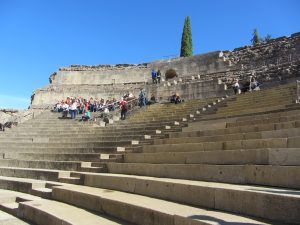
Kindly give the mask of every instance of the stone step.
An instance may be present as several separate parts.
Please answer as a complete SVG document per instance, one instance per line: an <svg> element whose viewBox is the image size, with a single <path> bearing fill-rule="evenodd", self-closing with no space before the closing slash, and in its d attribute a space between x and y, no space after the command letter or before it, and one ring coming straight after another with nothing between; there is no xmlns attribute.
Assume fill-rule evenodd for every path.
<svg viewBox="0 0 300 225"><path fill-rule="evenodd" d="M236 184L265 185L268 186L300 189L300 183L300 166L284 166L262 165L218 165L196 164L158 164L136 163L107 163L108 172L112 173L155 177L193 180L213 182L218 182Z"/></svg>
<svg viewBox="0 0 300 225"><path fill-rule="evenodd" d="M251 98L247 99L243 99L239 96L236 101L232 101L228 103L228 107L222 109L221 111L225 111L234 109L235 108L237 109L244 106L248 106L247 104L251 103L251 109L261 107L269 106L274 105L278 105L287 103L292 104L294 103L294 98L291 93L286 94L281 96L273 96L270 98L269 98L266 96L255 96L252 100Z"/></svg>
<svg viewBox="0 0 300 225"><path fill-rule="evenodd" d="M59 177L58 180L59 182L71 184L75 184L80 185L78 184L83 184L83 179L79 177Z"/></svg>
<svg viewBox="0 0 300 225"><path fill-rule="evenodd" d="M17 216L18 212L19 203L15 202L10 202L12 203L4 203L0 204L0 210L5 212L14 216Z"/></svg>
<svg viewBox="0 0 300 225"><path fill-rule="evenodd" d="M27 137L34 138L43 137L47 138L49 137L58 138L63 136L66 137L72 137L75 135L77 135L81 137L89 136L96 137L109 137L113 136L134 135L144 135L146 134L151 135L155 135L157 129L142 130L132 131L128 128L127 133L126 130L121 131L93 132L84 131L80 132L56 132L58 133L50 132L44 132L40 133L36 132L18 132L2 135L0 136L4 138L15 137ZM169 132L171 131L165 129L161 129L161 131L164 131Z"/></svg>
<svg viewBox="0 0 300 225"><path fill-rule="evenodd" d="M245 126L261 124L278 123L280 123L292 121L299 121L300 119L300 115L296 115L292 116L293 115L287 115L289 116L274 117L268 118L256 119L252 118L252 120L245 120L239 121L232 123L227 123L226 126L228 128L232 127Z"/></svg>
<svg viewBox="0 0 300 225"><path fill-rule="evenodd" d="M52 193L52 189L44 187L45 188L33 188L31 191L31 192L33 195L48 199L51 199Z"/></svg>
<svg viewBox="0 0 300 225"><path fill-rule="evenodd" d="M90 210L102 212L134 224L211 224L215 224L215 222L211 221L211 217L218 221L224 221L224 223L236 223L265 224L264 222L257 220L251 219L235 214L226 213L218 211L218 212L190 206L183 205L163 200L116 191L111 191L104 189L79 186L66 186L62 187L54 187L53 192L53 199L60 201Z"/></svg>
<svg viewBox="0 0 300 225"><path fill-rule="evenodd" d="M299 206L300 208L300 190L276 188L257 186L241 185L217 183L176 179L139 176L116 174L85 174L85 185L95 187L119 191L127 192L144 196L153 197L175 202L207 208L214 210L219 210L251 216L280 221L283 223L300 221Z"/></svg>
<svg viewBox="0 0 300 225"><path fill-rule="evenodd" d="M58 180L60 182L55 182L43 181L35 179L12 177L0 176L0 181L1 189L9 190L19 192L26 193L31 195L49 199L51 198L52 190L53 186L58 186L70 184L83 184L83 176L79 174L74 175L76 176L66 177L59 177ZM28 200L28 197L26 198L23 197L21 200L16 199L13 194L13 200L10 195L5 197L10 197L7 202L6 198L3 202L3 197L1 194L1 190L0 192L0 197L1 203L11 202L24 200ZM34 199L38 199L37 198L33 198L34 201ZM32 200L32 199L31 197L30 200Z"/></svg>
<svg viewBox="0 0 300 225"><path fill-rule="evenodd" d="M267 149L259 149L237 150L215 151L175 152L168 152L146 153L128 153L124 155L124 163L139 163L162 164L206 164L229 165L271 165L294 166L300 166L300 148L281 148L277 149L275 148L271 149L265 148Z"/></svg>
<svg viewBox="0 0 300 225"><path fill-rule="evenodd" d="M101 161L110 159L115 161L122 160L123 156L122 154L111 154L91 153L75 153L63 154L59 152L55 154L47 153L19 153L18 157L21 159L26 160L39 160L60 161L76 161L95 162L99 162Z"/></svg>
<svg viewBox="0 0 300 225"><path fill-rule="evenodd" d="M145 140L145 135L124 135L104 136L100 135L96 136L94 135L90 135L87 137L82 137L82 135L79 137L75 139L71 136L67 136L67 138L64 134L63 137L59 136L55 137L19 137L21 136L15 137L0 137L0 143L3 142L15 142L13 143L20 142L25 143L40 142L59 143L70 142L70 138L73 142L79 143L78 142L88 143L86 142L106 142L110 141L119 142L123 142L135 140ZM155 134L149 137L150 139L157 138L161 138L165 136L161 134L159 135Z"/></svg>
<svg viewBox="0 0 300 225"><path fill-rule="evenodd" d="M260 124L256 124L252 125L235 127L223 128L225 124L221 124L221 122L215 126L213 125L205 127L206 126L201 124L203 123L196 123L196 126L189 129L184 129L184 132L179 133L181 132L170 133L165 136L167 136L171 138L186 137L199 137L203 136L222 135L228 135L241 133L260 132L264 132L266 133L284 129L288 129L299 128L300 126L300 121L288 121L290 122ZM198 130L204 127L205 128L207 129L202 130Z"/></svg>
<svg viewBox="0 0 300 225"><path fill-rule="evenodd" d="M210 116L211 118L223 116L236 116L253 114L260 113L268 111L273 111L278 110L286 107L284 106L287 104L291 104L291 102L287 102L286 104L281 105L273 105L261 107L250 109L249 109L245 107L242 107L247 109L241 109L239 110L235 109L224 111L218 111L217 113Z"/></svg>
<svg viewBox="0 0 300 225"><path fill-rule="evenodd" d="M70 176L70 171L57 170L43 169L32 168L12 167L0 167L0 172L1 176L12 177L33 179L51 181L57 181L61 177L66 177Z"/></svg>
<svg viewBox="0 0 300 225"><path fill-rule="evenodd" d="M0 176L1 189L0 190L0 200L4 197L9 200L11 201L7 201L3 203L17 203L25 201L30 201L37 200L41 199L41 197L33 195L34 189L39 189L43 190L43 187L39 187L42 182L38 180L22 178L17 178ZM43 185L46 191L46 182L43 182ZM19 187L21 186L22 188Z"/></svg>
<svg viewBox="0 0 300 225"><path fill-rule="evenodd" d="M264 111L247 113L243 114L235 115L226 114L228 115L221 114L223 115L216 114L212 115L207 115L203 118L200 120L205 121L212 121L218 119L238 118L248 118L252 116L255 118L255 116L262 115L270 114L271 113L275 113L288 112L292 110L299 110L300 106L299 104L295 106L295 103L292 107L288 105L285 105L285 106L273 109L271 108L270 110L269 108Z"/></svg>
<svg viewBox="0 0 300 225"><path fill-rule="evenodd" d="M295 128L284 129L267 131L252 132L248 132L242 133L240 132L231 134L219 135L206 136L194 137L181 137L175 138L157 139L153 140L153 143L157 145L166 144L172 144L189 143L210 142L226 141L239 140L261 139L274 138L280 138L289 137L300 136L300 121L299 122L299 127Z"/></svg>
<svg viewBox="0 0 300 225"><path fill-rule="evenodd" d="M103 165L98 167L91 166L89 162L71 161L50 161L34 160L30 160L6 159L4 160L0 160L0 167L13 167L28 168L49 169L63 170L74 171L81 171L98 172L105 172L106 170L104 166Z"/></svg>
<svg viewBox="0 0 300 225"><path fill-rule="evenodd" d="M107 217L107 216L103 217L100 213L96 214L80 208L63 203L51 200L41 199L43 200L38 200L27 202L20 202L19 209L21 213L23 218L36 224L45 224L45 221L47 221L47 224L76 224L80 225L93 224L108 224L106 225L115 224L124 224L124 222L122 221Z"/></svg>
<svg viewBox="0 0 300 225"><path fill-rule="evenodd" d="M17 217L3 211L0 211L0 224L7 225L30 225L30 223L24 221L18 218Z"/></svg>
<svg viewBox="0 0 300 225"><path fill-rule="evenodd" d="M295 116L298 117L300 113L299 107L300 107L299 105L293 105L293 107L288 107L286 111L273 112L267 113L262 114L253 116L247 116L241 117L236 119L237 122L247 121L258 120L264 120L274 118L287 118ZM298 107L295 107L296 106Z"/></svg>
<svg viewBox="0 0 300 225"><path fill-rule="evenodd" d="M42 129L46 130L49 129L68 130L73 129L71 130L86 129L94 129L93 124L68 124L52 123L48 123L45 121L44 123L32 124L20 124L17 128L16 126L15 131L24 129L28 130L37 129ZM160 119L159 115L154 116L150 118L152 119L146 120L142 122L127 123L123 123L123 121L119 122L117 125L111 124L109 127L115 127L122 128L130 126L133 127L145 127L145 126L149 127L167 125L172 125L174 121L175 120L170 120L169 116L167 120L160 120ZM186 113L182 116L178 116L177 114L176 118L179 118L186 117ZM186 123L182 122L183 125L188 123ZM108 129L108 127L107 127L105 128L101 128L104 129Z"/></svg>
<svg viewBox="0 0 300 225"><path fill-rule="evenodd" d="M5 147L35 147L33 146L40 147L62 147L60 148L69 147L84 147L91 148L104 147L102 148L109 147L118 147L120 146L125 147L129 147L133 144L132 143L131 141L123 141L113 142L115 141L100 142L80 143L72 142L72 140L69 140L69 144L68 142L60 143L38 142L33 142L29 143L23 142L15 143L17 142L1 142L1 145L0 150L1 150Z"/></svg>
<svg viewBox="0 0 300 225"><path fill-rule="evenodd" d="M119 153L118 150L119 147L88 148L82 147L62 147L64 148L56 147L58 148L46 147L33 146L31 147L17 147L13 148L9 147L3 148L2 146L0 151L1 157L3 157L7 159L13 158L17 158L19 157L19 153L50 153L54 154L59 153L65 153L69 154L74 153L74 154L85 153L94 153L111 154L115 154ZM126 152L130 152L134 151L137 152L141 151L141 147L140 146L136 146L134 147L125 147L127 148L120 147Z"/></svg>
<svg viewBox="0 0 300 225"><path fill-rule="evenodd" d="M58 134L62 134L62 135L66 133L68 134L73 133L81 134L82 133L96 133L100 134L105 132L106 133L110 133L108 132L115 133L126 133L130 128L131 132L143 132L149 130L163 129L166 127L164 126L158 126L153 126L133 127L128 126L120 128L116 127L106 127L105 130L101 128L97 129L90 130L85 131L80 129L75 129L71 128L71 129L66 128L62 129L52 128L42 129L36 128L29 131L27 130L14 130L14 133L21 134L37 134L41 132L45 133L50 134L50 135L54 133ZM181 130L181 126L177 126L173 125L172 127L171 125L172 130L177 131Z"/></svg>
<svg viewBox="0 0 300 225"><path fill-rule="evenodd" d="M290 103L289 103L285 104L279 105L264 107L262 107L251 110L247 110L239 111L235 109L231 110L227 112L220 112L215 114L209 115L206 116L206 119L212 119L224 117L229 117L236 116L236 117L256 115L268 113L273 112L282 112L292 110L290 109L295 108L299 109L299 106L293 106L292 108L287 105L290 105ZM242 108L247 109L247 105Z"/></svg>
<svg viewBox="0 0 300 225"><path fill-rule="evenodd" d="M32 194L33 189L37 189L46 188L46 183L47 182L30 179L14 178L12 177L0 176L0 188L14 191Z"/></svg>
<svg viewBox="0 0 300 225"><path fill-rule="evenodd" d="M0 205L0 209L5 212L9 213L10 215L17 216L19 215L19 209L18 211L19 203L19 202L26 201L38 200L41 198L34 196L14 191L0 189L0 199L2 199L4 195L6 199L8 196L11 200L6 202L2 202ZM7 222L2 224L28 224L24 222L24 223L20 220L16 220L16 218L12 221L16 221L16 223L8 223L11 221L5 221ZM22 181L26 183L25 185L26 185L30 183L30 182L24 179ZM22 182L18 181L17 185L21 185L24 186L24 184L22 184ZM12 188L13 185L9 185L9 189L18 189L16 188ZM0 223L3 222L1 217L0 219ZM1 178L0 177L2 183L3 180L1 176ZM4 182L6 181L5 179ZM32 181L35 182L37 181Z"/></svg>
<svg viewBox="0 0 300 225"><path fill-rule="evenodd" d="M223 141L191 143L172 144L152 145L147 145L143 146L143 153L166 152L182 152L203 151L226 150L250 149L263 148L300 148L300 136L294 136L296 137L280 138L254 139L243 140Z"/></svg>

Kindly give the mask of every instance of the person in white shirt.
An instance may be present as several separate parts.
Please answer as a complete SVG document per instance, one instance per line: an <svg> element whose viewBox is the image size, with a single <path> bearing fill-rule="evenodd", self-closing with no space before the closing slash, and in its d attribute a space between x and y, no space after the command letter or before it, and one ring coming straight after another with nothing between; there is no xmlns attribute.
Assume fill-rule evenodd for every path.
<svg viewBox="0 0 300 225"><path fill-rule="evenodd" d="M233 89L235 94L239 93L240 86L238 81L237 79L233 86Z"/></svg>
<svg viewBox="0 0 300 225"><path fill-rule="evenodd" d="M71 106L70 107L71 119L75 119L77 115L77 105L78 107L77 101L73 100Z"/></svg>
<svg viewBox="0 0 300 225"><path fill-rule="evenodd" d="M69 110L69 106L65 101L63 105L62 104L62 108L63 112L62 110L62 116L63 118L67 118L67 117Z"/></svg>

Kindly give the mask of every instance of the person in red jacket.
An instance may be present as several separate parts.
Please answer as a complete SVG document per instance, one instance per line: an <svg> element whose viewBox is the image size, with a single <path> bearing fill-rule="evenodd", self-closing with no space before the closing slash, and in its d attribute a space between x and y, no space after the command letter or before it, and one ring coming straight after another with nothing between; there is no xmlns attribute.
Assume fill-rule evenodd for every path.
<svg viewBox="0 0 300 225"><path fill-rule="evenodd" d="M128 109L128 102L122 98L121 103L120 101L121 115L121 119L124 120L125 120L127 111Z"/></svg>

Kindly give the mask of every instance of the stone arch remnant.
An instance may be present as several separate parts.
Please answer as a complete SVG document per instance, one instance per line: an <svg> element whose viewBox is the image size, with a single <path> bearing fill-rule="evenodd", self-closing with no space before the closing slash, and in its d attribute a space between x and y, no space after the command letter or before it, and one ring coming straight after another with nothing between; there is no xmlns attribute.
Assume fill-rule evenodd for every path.
<svg viewBox="0 0 300 225"><path fill-rule="evenodd" d="M173 69L168 69L165 74L165 80L171 79L175 77L179 77L178 76L175 70Z"/></svg>

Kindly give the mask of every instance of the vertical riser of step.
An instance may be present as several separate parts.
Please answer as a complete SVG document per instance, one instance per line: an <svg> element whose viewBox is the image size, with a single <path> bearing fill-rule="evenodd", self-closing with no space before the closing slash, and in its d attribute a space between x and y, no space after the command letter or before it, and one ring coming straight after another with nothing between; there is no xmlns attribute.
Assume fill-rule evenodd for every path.
<svg viewBox="0 0 300 225"><path fill-rule="evenodd" d="M84 183L82 178L78 177L62 177L58 179L59 182L71 184L82 185Z"/></svg>
<svg viewBox="0 0 300 225"><path fill-rule="evenodd" d="M18 216L19 209L18 208L19 204L15 202L11 202L13 203L8 203L0 204L0 210L5 212L14 216Z"/></svg>

